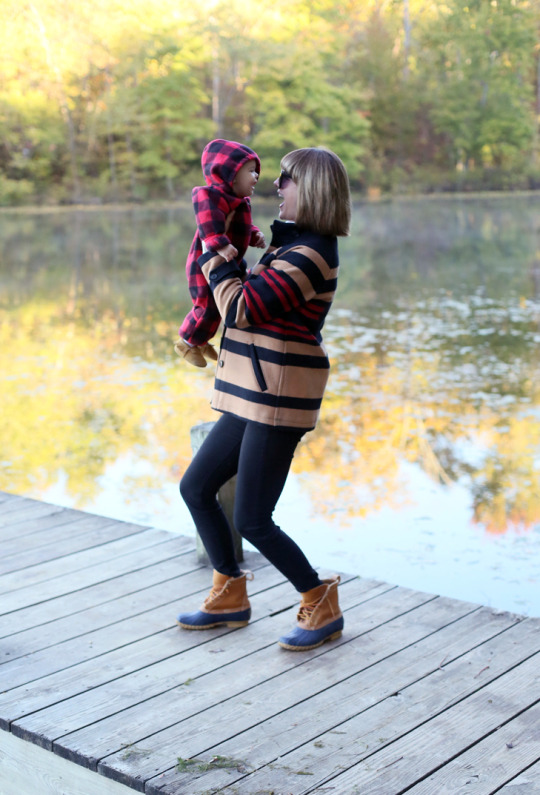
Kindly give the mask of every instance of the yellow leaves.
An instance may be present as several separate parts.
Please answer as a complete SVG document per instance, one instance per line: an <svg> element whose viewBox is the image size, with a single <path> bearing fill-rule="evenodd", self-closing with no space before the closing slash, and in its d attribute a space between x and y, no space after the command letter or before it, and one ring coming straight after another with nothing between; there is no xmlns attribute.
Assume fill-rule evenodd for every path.
<svg viewBox="0 0 540 795"><path fill-rule="evenodd" d="M434 385L440 382L439 368L445 366L438 355L425 356L411 351L407 368L402 361L393 365L389 356L383 367L375 354L350 353L349 342L343 340L343 356L335 359L318 428L306 437L298 452L293 465L313 503L315 512L343 522L388 508L398 507L410 500L401 476L404 461L416 465L435 482L446 485L473 477L474 518L492 532L502 532L509 526L529 527L540 519L540 469L536 463L540 446L540 425L529 415L515 416L516 407L511 403L494 410L489 400L479 402L468 397L459 379L445 380L444 389L434 390ZM475 465L469 465L461 449L475 450ZM531 388L531 399L538 400L535 390Z"/></svg>
<svg viewBox="0 0 540 795"><path fill-rule="evenodd" d="M63 328L54 326L55 313L51 306L29 302L13 321L5 317L0 327L0 365L3 375L3 409L0 421L3 466L0 470L0 489L37 492L52 485L63 475L67 478L66 489L80 503L99 491L99 478L122 456L129 456L136 448L140 457L153 461L154 487L158 488L163 479L169 480L174 465L184 469L191 456L189 429L196 421L214 419L208 404L210 378L191 378L179 368L173 354L161 367L151 366L126 354L116 328L100 319L91 330L71 324ZM134 494L141 484L135 478L126 485Z"/></svg>
<svg viewBox="0 0 540 795"><path fill-rule="evenodd" d="M474 521L483 523L488 531L495 533L505 532L509 527L517 529L527 529L540 520L540 468L537 462L540 445L540 427L534 415L525 414L493 423L490 447L483 466L474 475Z"/></svg>
<svg viewBox="0 0 540 795"><path fill-rule="evenodd" d="M163 77L168 75L169 71L169 64L164 61L160 61L156 59L147 59L146 64L147 74L152 78Z"/></svg>
<svg viewBox="0 0 540 795"><path fill-rule="evenodd" d="M172 343L176 330L154 303L146 302L140 314L119 299L115 308L94 298L84 301L64 283L58 301L39 299L41 284L36 278L34 296L0 316L0 366L3 376L0 434L2 449L0 489L36 494L64 478L68 492L79 503L96 495L101 479L121 461L149 462L149 471L128 468L121 495L127 500L177 480L191 460L190 429L196 423L217 419L209 404L213 375L212 368L201 371L188 367L173 354ZM448 352L405 346L399 327L394 328L395 349L376 344L361 348L345 316L340 330L338 314L327 335L334 353L329 383L318 428L303 439L292 466L316 513L344 523L383 509L399 507L410 500L403 474L410 463L438 484L471 483L475 520L493 532L503 532L509 525L526 528L540 519L540 427L532 412L524 412L517 400L504 401L501 387L484 382L472 365L459 376L444 359ZM532 406L538 405L539 390L532 382L520 386ZM127 286L107 287L104 279L99 294L121 293ZM470 464L464 450L473 450L474 462ZM497 370L490 360L490 376Z"/></svg>
<svg viewBox="0 0 540 795"><path fill-rule="evenodd" d="M170 324L164 321L156 321L153 325L154 329L158 335L165 337L169 335L171 331Z"/></svg>

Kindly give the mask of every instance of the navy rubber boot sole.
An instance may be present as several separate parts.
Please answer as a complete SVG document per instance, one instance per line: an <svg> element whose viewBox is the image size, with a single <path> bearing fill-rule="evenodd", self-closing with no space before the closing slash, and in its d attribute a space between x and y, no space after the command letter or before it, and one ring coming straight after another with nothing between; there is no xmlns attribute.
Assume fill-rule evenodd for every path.
<svg viewBox="0 0 540 795"><path fill-rule="evenodd" d="M281 647L288 650L297 651L305 651L317 648L325 643L337 639L341 637L344 624L343 615L334 621L319 629L313 630L307 630L300 627L296 627L287 635L280 638L278 642Z"/></svg>
<svg viewBox="0 0 540 795"><path fill-rule="evenodd" d="M251 608L247 610L220 614L215 613L213 614L202 611L198 611L191 613L180 614L176 620L178 625L184 629L195 630L202 630L225 626L231 628L239 628L247 625L251 616Z"/></svg>

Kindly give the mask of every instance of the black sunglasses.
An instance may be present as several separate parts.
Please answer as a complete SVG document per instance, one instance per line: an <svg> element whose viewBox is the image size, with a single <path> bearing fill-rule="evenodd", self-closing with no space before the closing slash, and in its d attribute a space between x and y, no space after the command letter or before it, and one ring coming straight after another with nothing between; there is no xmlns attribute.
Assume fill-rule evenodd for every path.
<svg viewBox="0 0 540 795"><path fill-rule="evenodd" d="M292 177L288 172L281 170L278 179L278 189L281 189L284 182L288 180L292 180Z"/></svg>

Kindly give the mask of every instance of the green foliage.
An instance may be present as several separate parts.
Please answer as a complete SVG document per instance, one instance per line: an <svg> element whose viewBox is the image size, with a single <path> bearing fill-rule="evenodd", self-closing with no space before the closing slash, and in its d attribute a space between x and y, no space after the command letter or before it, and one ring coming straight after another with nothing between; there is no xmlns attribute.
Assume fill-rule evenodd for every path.
<svg viewBox="0 0 540 795"><path fill-rule="evenodd" d="M22 179L15 180L6 178L0 176L0 206L12 206L22 204L32 200L34 193L34 187L31 181Z"/></svg>
<svg viewBox="0 0 540 795"><path fill-rule="evenodd" d="M540 7L529 0L435 0L431 4L418 0L356 3L351 0L217 0L195 5L188 0L88 0L48 0L20 5L13 0L3 0L3 24L0 34L0 203L138 200L154 197L177 198L200 181L200 151L210 138L219 136L242 140L256 148L263 161L261 192L269 191L283 153L297 147L319 145L330 147L345 160L353 186L392 192L410 186L418 169L439 173L443 184L456 168L473 173L489 169L498 189L518 175L526 186L528 173L538 171L536 31L540 21Z"/></svg>
<svg viewBox="0 0 540 795"><path fill-rule="evenodd" d="M534 131L534 100L532 76L534 71L535 23L532 7L528 3L509 0L464 4L463 0L451 0L442 7L436 22L426 35L426 59L433 67L431 86L432 118L436 130L448 139L448 160L453 166L458 162L464 165L513 166L513 160L532 143Z"/></svg>

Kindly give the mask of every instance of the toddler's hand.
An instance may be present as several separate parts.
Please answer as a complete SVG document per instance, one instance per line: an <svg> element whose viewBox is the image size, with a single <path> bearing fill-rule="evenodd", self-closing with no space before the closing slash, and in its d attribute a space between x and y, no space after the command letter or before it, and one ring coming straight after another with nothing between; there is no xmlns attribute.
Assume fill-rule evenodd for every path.
<svg viewBox="0 0 540 795"><path fill-rule="evenodd" d="M224 259L228 262L233 259L238 255L238 251L232 244L228 244L228 245L221 249L216 252L218 254Z"/></svg>
<svg viewBox="0 0 540 795"><path fill-rule="evenodd" d="M253 244L254 247L263 248L267 247L266 246L265 237L263 233L259 231L256 235L254 239L255 242Z"/></svg>

